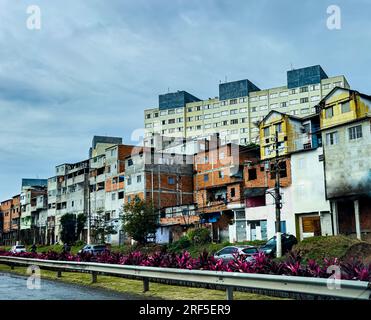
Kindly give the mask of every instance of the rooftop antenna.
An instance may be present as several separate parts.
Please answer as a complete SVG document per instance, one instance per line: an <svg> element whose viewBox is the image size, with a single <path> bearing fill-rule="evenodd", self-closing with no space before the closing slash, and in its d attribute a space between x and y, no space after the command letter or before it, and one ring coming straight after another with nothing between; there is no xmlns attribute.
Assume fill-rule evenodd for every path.
<svg viewBox="0 0 371 320"><path fill-rule="evenodd" d="M291 64L290 62L291 70L294 70L292 62Z"/></svg>
<svg viewBox="0 0 371 320"><path fill-rule="evenodd" d="M170 93L170 87L168 87L168 93Z"/></svg>
<svg viewBox="0 0 371 320"><path fill-rule="evenodd" d="M225 76L225 83L227 83L227 76Z"/></svg>

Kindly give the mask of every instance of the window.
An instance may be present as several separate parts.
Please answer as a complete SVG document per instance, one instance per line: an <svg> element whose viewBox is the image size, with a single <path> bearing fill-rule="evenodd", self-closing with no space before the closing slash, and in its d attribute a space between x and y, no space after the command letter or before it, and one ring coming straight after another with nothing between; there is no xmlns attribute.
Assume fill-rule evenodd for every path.
<svg viewBox="0 0 371 320"><path fill-rule="evenodd" d="M146 114L146 119L150 119L151 118L151 114Z"/></svg>
<svg viewBox="0 0 371 320"><path fill-rule="evenodd" d="M141 174L140 176L139 174L137 177L137 183L140 183L142 178Z"/></svg>
<svg viewBox="0 0 371 320"><path fill-rule="evenodd" d="M208 182L209 180L209 175L208 174L204 174L203 178L204 180L204 182Z"/></svg>
<svg viewBox="0 0 371 320"><path fill-rule="evenodd" d="M174 124L175 123L175 119L169 119L168 122L168 124Z"/></svg>
<svg viewBox="0 0 371 320"><path fill-rule="evenodd" d="M301 87L300 89L300 93L308 92L308 87L307 86L305 87Z"/></svg>
<svg viewBox="0 0 371 320"><path fill-rule="evenodd" d="M128 185L131 185L132 181L130 176L127 181Z"/></svg>
<svg viewBox="0 0 371 320"><path fill-rule="evenodd" d="M222 121L222 126L227 126L228 125L228 121Z"/></svg>
<svg viewBox="0 0 371 320"><path fill-rule="evenodd" d="M317 96L313 96L311 97L311 101L314 102L320 100L320 98L317 94Z"/></svg>
<svg viewBox="0 0 371 320"><path fill-rule="evenodd" d="M211 109L211 105L205 105L204 107L204 111L205 110Z"/></svg>
<svg viewBox="0 0 371 320"><path fill-rule="evenodd" d="M219 178L222 179L224 178L224 170L223 172L222 170L218 172Z"/></svg>
<svg viewBox="0 0 371 320"><path fill-rule="evenodd" d="M177 118L177 122L180 123L184 122L183 121L183 118Z"/></svg>
<svg viewBox="0 0 371 320"><path fill-rule="evenodd" d="M309 98L307 97L303 98L301 98L300 101L300 103L308 103L309 102Z"/></svg>
<svg viewBox="0 0 371 320"><path fill-rule="evenodd" d="M161 111L160 114L161 116L166 115L167 115L167 111L165 110L163 111Z"/></svg>
<svg viewBox="0 0 371 320"><path fill-rule="evenodd" d="M187 121L189 122L193 121L194 117L187 117Z"/></svg>
<svg viewBox="0 0 371 320"><path fill-rule="evenodd" d="M321 87L323 87L323 89L329 89L330 88L330 84L325 84Z"/></svg>
<svg viewBox="0 0 371 320"><path fill-rule="evenodd" d="M237 114L238 109L237 111L237 109L234 109L230 110L230 112L231 115Z"/></svg>
<svg viewBox="0 0 371 320"><path fill-rule="evenodd" d="M196 115L195 120L198 121L203 119L203 116L201 115L197 116Z"/></svg>
<svg viewBox="0 0 371 320"><path fill-rule="evenodd" d="M129 204L131 201L131 196L128 196L127 201Z"/></svg>
<svg viewBox="0 0 371 320"><path fill-rule="evenodd" d="M352 127L348 129L349 135L349 140L355 140L361 138L362 138L362 127L361 125L357 125L357 126Z"/></svg>
<svg viewBox="0 0 371 320"><path fill-rule="evenodd" d="M241 123L246 123L247 122L247 118L246 117L244 118L239 119L241 120Z"/></svg>
<svg viewBox="0 0 371 320"><path fill-rule="evenodd" d="M310 109L308 108L305 108L301 109L301 114L308 114Z"/></svg>
<svg viewBox="0 0 371 320"><path fill-rule="evenodd" d="M277 123L279 124L275 124L275 132L281 133L282 131L282 123Z"/></svg>
<svg viewBox="0 0 371 320"><path fill-rule="evenodd" d="M150 123L151 124L147 124L146 123L145 128L152 128L152 124Z"/></svg>
<svg viewBox="0 0 371 320"><path fill-rule="evenodd" d="M170 115L175 114L175 110L173 109L169 110L168 111L168 115Z"/></svg>
<svg viewBox="0 0 371 320"><path fill-rule="evenodd" d="M71 202L71 207L74 207L74 201Z"/></svg>
<svg viewBox="0 0 371 320"><path fill-rule="evenodd" d="M259 107L260 111L263 111L268 109L268 106L266 105L261 106Z"/></svg>
<svg viewBox="0 0 371 320"><path fill-rule="evenodd" d="M222 110L221 115L224 116L228 115L228 111L223 111Z"/></svg>
<svg viewBox="0 0 371 320"><path fill-rule="evenodd" d="M248 179L249 181L254 180L258 179L257 178L257 172L256 168L251 168L253 169L248 169Z"/></svg>
<svg viewBox="0 0 371 320"><path fill-rule="evenodd" d="M232 119L231 122L232 126L234 124L238 124L238 119Z"/></svg>
<svg viewBox="0 0 371 320"><path fill-rule="evenodd" d="M291 89L290 92L290 94L295 94L296 93L296 89Z"/></svg>
<svg viewBox="0 0 371 320"><path fill-rule="evenodd" d="M196 111L200 111L201 110L201 106L196 106Z"/></svg>
<svg viewBox="0 0 371 320"><path fill-rule="evenodd" d="M230 100L230 105L231 105L237 104L237 99L234 99Z"/></svg>
<svg viewBox="0 0 371 320"><path fill-rule="evenodd" d="M213 116L215 118L220 117L220 112L216 113L214 113Z"/></svg>
<svg viewBox="0 0 371 320"><path fill-rule="evenodd" d="M192 112L192 108L188 108L188 112Z"/></svg>
<svg viewBox="0 0 371 320"><path fill-rule="evenodd" d="M288 91L282 91L284 92L280 92L280 96L288 96Z"/></svg>
<svg viewBox="0 0 371 320"><path fill-rule="evenodd" d="M338 134L336 130L335 132L327 133L326 136L326 141L327 145L334 145L338 143Z"/></svg>
<svg viewBox="0 0 371 320"><path fill-rule="evenodd" d="M257 107L252 107L251 110L251 112L256 112L257 111Z"/></svg>
<svg viewBox="0 0 371 320"><path fill-rule="evenodd" d="M278 103L274 103L276 104L272 104L269 106L273 109L275 109L279 107Z"/></svg>
<svg viewBox="0 0 371 320"><path fill-rule="evenodd" d="M293 99L295 100L290 100L289 104L292 105L298 104L299 102L299 100L297 99Z"/></svg>
<svg viewBox="0 0 371 320"><path fill-rule="evenodd" d="M268 127L266 127L262 130L264 130L264 137L268 137L270 134L270 128Z"/></svg>
<svg viewBox="0 0 371 320"><path fill-rule="evenodd" d="M277 93L272 93L270 96L270 98L277 98L279 94Z"/></svg>
<svg viewBox="0 0 371 320"><path fill-rule="evenodd" d="M341 112L344 113L350 112L350 102L348 101L349 102L342 103L341 106Z"/></svg>
<svg viewBox="0 0 371 320"><path fill-rule="evenodd" d="M119 192L118 195L118 199L123 199L124 197L124 192L122 191L123 192Z"/></svg>
<svg viewBox="0 0 371 320"><path fill-rule="evenodd" d="M112 193L111 196L112 200L114 201L116 198L116 193Z"/></svg>
<svg viewBox="0 0 371 320"><path fill-rule="evenodd" d="M282 102L281 105L281 107L287 107L287 102Z"/></svg>
<svg viewBox="0 0 371 320"><path fill-rule="evenodd" d="M325 116L326 118L330 118L333 117L333 107L328 107L330 108L325 109Z"/></svg>
<svg viewBox="0 0 371 320"><path fill-rule="evenodd" d="M132 159L128 159L128 166L132 166L133 164L133 160Z"/></svg>
<svg viewBox="0 0 371 320"><path fill-rule="evenodd" d="M156 119L159 115L159 113L157 111L155 114L154 112L154 116Z"/></svg>
<svg viewBox="0 0 371 320"><path fill-rule="evenodd" d="M175 181L174 177L168 177L168 184L170 185L174 185L175 183Z"/></svg>
<svg viewBox="0 0 371 320"><path fill-rule="evenodd" d="M204 119L210 119L212 115L210 114L206 114L205 116L204 114Z"/></svg>
<svg viewBox="0 0 371 320"><path fill-rule="evenodd" d="M231 188L231 190L230 194L232 198L236 196L235 188Z"/></svg>

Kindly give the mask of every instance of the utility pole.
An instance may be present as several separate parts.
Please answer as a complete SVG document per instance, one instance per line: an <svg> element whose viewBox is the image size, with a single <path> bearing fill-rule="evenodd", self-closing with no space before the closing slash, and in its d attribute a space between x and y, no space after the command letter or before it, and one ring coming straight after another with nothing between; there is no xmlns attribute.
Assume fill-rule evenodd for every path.
<svg viewBox="0 0 371 320"><path fill-rule="evenodd" d="M278 145L279 147L278 138L278 131L276 131L275 134L275 165L274 163L275 171L275 202L276 224L276 257L278 258L282 256L281 230L281 216L280 218L282 203L281 205L280 184L280 171L279 152Z"/></svg>

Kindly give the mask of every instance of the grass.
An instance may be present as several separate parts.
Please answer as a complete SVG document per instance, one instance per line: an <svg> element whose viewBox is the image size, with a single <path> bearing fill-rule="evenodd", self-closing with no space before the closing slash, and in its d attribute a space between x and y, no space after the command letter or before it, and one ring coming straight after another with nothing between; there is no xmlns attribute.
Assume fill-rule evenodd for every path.
<svg viewBox="0 0 371 320"><path fill-rule="evenodd" d="M45 279L64 282L87 287L110 290L134 296L140 299L154 299L177 300L225 300L226 295L224 291L214 290L199 288L192 288L175 286L155 283L150 283L150 290L143 294L143 283L139 280L134 280L115 277L98 275L98 283L91 284L91 274L66 272L62 273L62 278L57 278L56 271L41 270L41 277ZM287 299L266 296L257 294L241 292L234 292L234 300L285 300ZM25 267L15 267L13 271L9 266L0 264L0 272L14 273L20 275L27 275Z"/></svg>
<svg viewBox="0 0 371 320"><path fill-rule="evenodd" d="M303 256L304 260L313 259L319 262L326 258L328 259L333 258L342 258L353 245L363 242L359 240L346 236L340 235L336 236L323 236L313 237L307 238L295 245L293 250L297 252L299 251Z"/></svg>

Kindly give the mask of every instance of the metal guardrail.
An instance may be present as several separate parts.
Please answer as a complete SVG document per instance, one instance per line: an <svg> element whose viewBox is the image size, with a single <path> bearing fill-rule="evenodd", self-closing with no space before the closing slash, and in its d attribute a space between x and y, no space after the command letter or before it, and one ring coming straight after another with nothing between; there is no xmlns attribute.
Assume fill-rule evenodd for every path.
<svg viewBox="0 0 371 320"><path fill-rule="evenodd" d="M233 290L238 288L271 290L292 293L322 296L344 299L353 299L370 300L371 296L371 283L363 281L345 280L337 279L336 282L329 286L329 279L277 275L255 274L214 271L191 270L181 269L134 266L126 265L80 262L60 261L33 259L5 256L0 256L0 263L6 264L12 266L17 265L28 266L33 265L57 271L58 277L62 276L62 272L80 272L91 273L92 277L92 283L97 282L97 275L101 274L114 276L134 278L143 280L144 291L149 291L149 280L170 280L173 284L177 284L183 286L193 286L196 284L206 285L209 287L221 287L225 288L228 301L233 299Z"/></svg>

